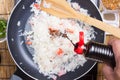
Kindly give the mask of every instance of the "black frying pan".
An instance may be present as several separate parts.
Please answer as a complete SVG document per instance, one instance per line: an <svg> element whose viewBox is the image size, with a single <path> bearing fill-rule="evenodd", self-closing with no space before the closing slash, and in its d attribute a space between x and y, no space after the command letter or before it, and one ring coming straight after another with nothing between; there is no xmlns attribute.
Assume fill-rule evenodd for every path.
<svg viewBox="0 0 120 80"><path fill-rule="evenodd" d="M18 36L20 35L20 31L25 32L23 31L29 29L29 24L28 26L27 22L29 18L32 14L32 12L30 12L30 5L36 0L21 0L19 3L14 9L10 17L8 25L7 34L7 41L10 53L13 59L19 68L26 74L31 77L35 79L43 80L47 80L47 77L43 76L43 74L40 74L36 65L33 61L32 56L32 55L34 52L33 50L28 47L25 43L21 44L21 42L25 42L25 38L22 36ZM80 68L75 70L75 72L70 72L60 77L58 77L58 80L70 80L77 79L83 76L92 69L92 68L96 63L96 62L88 60L84 65L85 66L81 67ZM81 7L87 9L89 14L91 14L91 17L94 17L100 20L101 20L101 17L99 11L97 9L90 0L72 0L80 4ZM100 42L104 42L104 32L98 29L94 28L97 33L96 35L95 33L96 38L95 41ZM18 22L20 22L20 26L18 26Z"/></svg>

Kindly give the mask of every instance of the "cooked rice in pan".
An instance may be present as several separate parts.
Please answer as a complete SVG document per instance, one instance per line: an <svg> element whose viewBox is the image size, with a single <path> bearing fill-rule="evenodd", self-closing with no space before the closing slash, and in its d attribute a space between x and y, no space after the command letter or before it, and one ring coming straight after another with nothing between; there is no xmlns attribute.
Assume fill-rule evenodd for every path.
<svg viewBox="0 0 120 80"><path fill-rule="evenodd" d="M45 75L43 76L48 76L48 78L51 78L55 80L57 79L57 76L61 76L67 73L68 72L73 71L81 66L83 66L86 61L87 61L84 57L83 55L79 55L74 52L74 47L70 41L66 38L61 35L61 33L66 33L69 38L75 43L79 41L79 32L82 31L84 32L85 36L84 40L86 44L89 40L94 39L95 39L94 33L95 33L93 28L89 25L79 21L72 19L61 19L57 17L51 15L45 12L40 10L38 6L41 2L41 0L36 0L36 2L31 5L32 9L31 10L34 14L30 18L29 22L31 26L31 28L33 32L33 39L30 39L30 36L27 37L26 45L27 44L33 47L34 49L35 54L33 55L33 59L36 64L38 65L39 71L41 73ZM89 15L86 10L80 7L77 3L69 1L70 5L77 11Z"/></svg>

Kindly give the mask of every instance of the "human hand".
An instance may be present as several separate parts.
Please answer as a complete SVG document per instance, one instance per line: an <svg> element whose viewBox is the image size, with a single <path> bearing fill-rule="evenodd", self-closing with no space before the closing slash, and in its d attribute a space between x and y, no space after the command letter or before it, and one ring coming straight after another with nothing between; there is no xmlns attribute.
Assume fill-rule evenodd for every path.
<svg viewBox="0 0 120 80"><path fill-rule="evenodd" d="M118 39L114 39L116 38L112 39L111 39L108 44L112 46L115 58L116 66L113 70L109 65L105 64L103 67L103 73L106 79L109 80L120 80L120 40Z"/></svg>

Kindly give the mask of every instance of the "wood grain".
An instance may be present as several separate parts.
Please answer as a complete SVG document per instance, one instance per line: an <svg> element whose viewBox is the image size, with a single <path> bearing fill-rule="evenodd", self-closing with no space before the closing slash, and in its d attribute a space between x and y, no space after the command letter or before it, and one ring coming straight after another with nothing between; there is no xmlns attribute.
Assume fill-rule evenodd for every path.
<svg viewBox="0 0 120 80"><path fill-rule="evenodd" d="M10 14L11 11L14 6L14 0L0 0L0 15L6 14Z"/></svg>
<svg viewBox="0 0 120 80"><path fill-rule="evenodd" d="M0 53L1 57L0 68L0 80L5 80L10 79L10 78L16 70L16 66L14 62L13 63L13 59L12 59L8 50L6 42L2 42L4 43L0 43Z"/></svg>

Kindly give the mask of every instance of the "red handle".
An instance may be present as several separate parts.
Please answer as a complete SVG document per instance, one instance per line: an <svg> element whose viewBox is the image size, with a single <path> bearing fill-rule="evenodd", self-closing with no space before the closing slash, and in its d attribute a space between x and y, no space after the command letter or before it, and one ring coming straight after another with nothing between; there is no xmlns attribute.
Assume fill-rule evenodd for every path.
<svg viewBox="0 0 120 80"><path fill-rule="evenodd" d="M79 42L77 42L75 47L74 50L77 54L82 54L83 52L82 46L84 45L84 32L79 32Z"/></svg>
<svg viewBox="0 0 120 80"><path fill-rule="evenodd" d="M84 32L79 32L79 43L78 41L79 45L79 46L83 46L84 44Z"/></svg>

